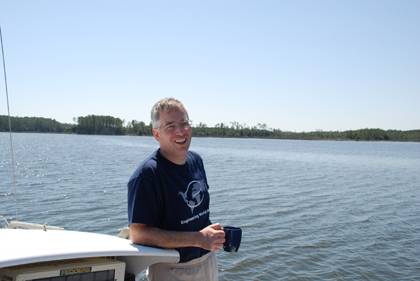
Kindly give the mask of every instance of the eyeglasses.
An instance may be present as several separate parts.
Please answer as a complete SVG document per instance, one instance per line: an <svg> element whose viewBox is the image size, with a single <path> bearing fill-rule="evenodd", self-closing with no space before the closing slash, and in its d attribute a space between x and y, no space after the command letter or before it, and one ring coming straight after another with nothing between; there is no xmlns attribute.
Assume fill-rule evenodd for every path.
<svg viewBox="0 0 420 281"><path fill-rule="evenodd" d="M191 121L187 120L179 123L171 123L167 124L164 126L159 126L159 129L161 129L165 131L166 132L170 133L175 132L178 127L181 130L187 130L191 129L191 125L192 125Z"/></svg>

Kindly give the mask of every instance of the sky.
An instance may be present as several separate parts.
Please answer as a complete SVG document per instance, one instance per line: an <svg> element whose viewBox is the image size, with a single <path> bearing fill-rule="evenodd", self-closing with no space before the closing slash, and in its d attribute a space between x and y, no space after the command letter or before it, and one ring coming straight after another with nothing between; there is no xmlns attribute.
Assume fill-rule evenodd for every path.
<svg viewBox="0 0 420 281"><path fill-rule="evenodd" d="M151 106L158 100L165 97L176 97L184 103L194 124L203 123L211 126L236 122L250 127L262 122L269 127L285 131L346 130L369 128L408 130L420 128L420 1L357 0L347 1L286 1L248 0L176 1L106 1L0 0L0 23L3 35L11 115L47 117L71 124L75 117L92 114L118 117L127 121L135 120L149 122ZM7 115L5 86L1 70L0 95L0 115Z"/></svg>

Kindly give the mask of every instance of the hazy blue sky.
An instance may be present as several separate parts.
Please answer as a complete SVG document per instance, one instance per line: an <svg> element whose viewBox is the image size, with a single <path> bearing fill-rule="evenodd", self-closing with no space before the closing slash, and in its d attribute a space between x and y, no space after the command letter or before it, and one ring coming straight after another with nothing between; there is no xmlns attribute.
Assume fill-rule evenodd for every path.
<svg viewBox="0 0 420 281"><path fill-rule="evenodd" d="M173 96L184 102L194 123L203 122L210 126L220 122L228 123L234 121L251 125L266 123L268 127L294 131L329 130L342 130L364 128L403 129L420 129L420 1L314 1L228 1L38 1L0 0L0 22L4 38L11 110L13 116L40 116L54 118L62 122L72 122L73 117L95 114L110 115L127 120L149 121L149 111L154 102L163 97ZM0 114L7 114L3 77L0 83Z"/></svg>

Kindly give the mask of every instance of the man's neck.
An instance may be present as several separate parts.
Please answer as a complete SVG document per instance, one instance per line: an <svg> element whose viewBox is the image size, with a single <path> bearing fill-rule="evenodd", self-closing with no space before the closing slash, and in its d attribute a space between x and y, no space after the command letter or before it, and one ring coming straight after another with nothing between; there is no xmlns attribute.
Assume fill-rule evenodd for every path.
<svg viewBox="0 0 420 281"><path fill-rule="evenodd" d="M171 162L178 165L182 165L186 163L186 161L187 157L185 153L185 155L172 155L161 149L160 150L161 155Z"/></svg>

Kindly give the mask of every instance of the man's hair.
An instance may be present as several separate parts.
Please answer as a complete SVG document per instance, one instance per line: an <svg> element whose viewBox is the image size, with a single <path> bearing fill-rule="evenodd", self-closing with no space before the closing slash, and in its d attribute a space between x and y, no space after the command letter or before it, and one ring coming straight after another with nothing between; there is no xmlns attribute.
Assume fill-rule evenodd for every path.
<svg viewBox="0 0 420 281"><path fill-rule="evenodd" d="M187 120L188 118L188 113L186 109L182 103L178 100L174 98L164 98L155 103L151 111L151 117L152 127L154 128L158 128L160 124L159 125L160 114L162 111L166 111L179 110L185 113Z"/></svg>

